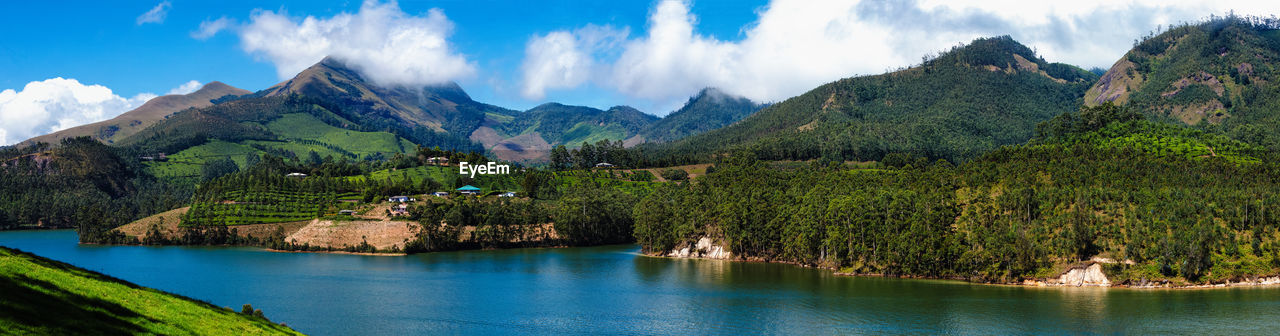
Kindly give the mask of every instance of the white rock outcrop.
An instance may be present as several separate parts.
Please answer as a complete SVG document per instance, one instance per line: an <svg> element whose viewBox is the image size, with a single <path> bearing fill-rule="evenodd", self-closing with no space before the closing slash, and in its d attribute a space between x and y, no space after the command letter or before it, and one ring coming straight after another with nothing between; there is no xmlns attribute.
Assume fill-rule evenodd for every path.
<svg viewBox="0 0 1280 336"><path fill-rule="evenodd" d="M732 254L722 246L714 244L712 239L708 237L702 237L692 246L686 246L682 248L677 248L670 251L667 255L668 257L687 258L696 258L717 259L726 260L731 258Z"/></svg>
<svg viewBox="0 0 1280 336"><path fill-rule="evenodd" d="M1057 284L1065 286L1111 286L1111 283L1102 270L1101 264L1095 263L1083 268L1073 268L1061 275L1058 279Z"/></svg>

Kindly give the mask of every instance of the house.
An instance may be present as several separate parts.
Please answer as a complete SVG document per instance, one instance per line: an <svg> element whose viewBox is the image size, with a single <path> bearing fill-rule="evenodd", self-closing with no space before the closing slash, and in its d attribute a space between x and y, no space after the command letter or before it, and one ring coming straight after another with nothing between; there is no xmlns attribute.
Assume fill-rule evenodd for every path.
<svg viewBox="0 0 1280 336"><path fill-rule="evenodd" d="M397 203L412 202L417 200L408 196L393 196L388 199L388 202L399 202Z"/></svg>
<svg viewBox="0 0 1280 336"><path fill-rule="evenodd" d="M391 206L390 212L394 216L402 216L408 214L408 205L403 203Z"/></svg>
<svg viewBox="0 0 1280 336"><path fill-rule="evenodd" d="M340 215L354 215L356 212L353 210L341 210L337 213Z"/></svg>
<svg viewBox="0 0 1280 336"><path fill-rule="evenodd" d="M612 164L605 162L601 162L603 163L597 163L595 166L595 168L601 168L608 169L616 167Z"/></svg>
<svg viewBox="0 0 1280 336"><path fill-rule="evenodd" d="M468 195L478 195L481 190L480 188L469 185L465 186L457 189L457 191L463 194Z"/></svg>
<svg viewBox="0 0 1280 336"><path fill-rule="evenodd" d="M500 197L516 197L516 193L514 192L505 192L498 195Z"/></svg>
<svg viewBox="0 0 1280 336"><path fill-rule="evenodd" d="M438 165L442 164L446 165L449 163L449 159L446 157L432 157L428 159L427 158L427 162L431 164L435 164Z"/></svg>
<svg viewBox="0 0 1280 336"><path fill-rule="evenodd" d="M442 191L438 191L433 193L432 192L432 196L439 197L448 197L450 193Z"/></svg>
<svg viewBox="0 0 1280 336"><path fill-rule="evenodd" d="M141 161L157 161L162 162L167 161L167 156L163 153L159 153L158 156L140 156L139 159Z"/></svg>
<svg viewBox="0 0 1280 336"><path fill-rule="evenodd" d="M298 173L294 172L296 173L290 173L285 176L288 177L299 177L297 178L305 177L308 175L303 173Z"/></svg>

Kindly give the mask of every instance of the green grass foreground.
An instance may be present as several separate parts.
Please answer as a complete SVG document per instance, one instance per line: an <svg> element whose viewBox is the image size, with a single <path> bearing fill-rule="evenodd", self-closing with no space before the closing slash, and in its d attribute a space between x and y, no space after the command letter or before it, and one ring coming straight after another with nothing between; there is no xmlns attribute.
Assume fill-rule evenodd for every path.
<svg viewBox="0 0 1280 336"><path fill-rule="evenodd" d="M0 334L66 335L129 334L200 335L296 335L301 334L285 326L279 325L262 318L238 313L203 302L134 284L102 274L6 247L0 248Z"/></svg>

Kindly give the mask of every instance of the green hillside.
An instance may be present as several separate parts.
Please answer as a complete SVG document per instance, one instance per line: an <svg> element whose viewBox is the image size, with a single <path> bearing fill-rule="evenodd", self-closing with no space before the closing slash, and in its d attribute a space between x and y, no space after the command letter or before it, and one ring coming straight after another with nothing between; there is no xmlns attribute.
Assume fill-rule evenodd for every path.
<svg viewBox="0 0 1280 336"><path fill-rule="evenodd" d="M512 121L503 124L498 128L501 132L514 136L536 132L548 143L555 145L578 145L585 141L593 143L602 140L624 140L636 135L659 118L649 115L627 106L618 106L603 110L582 106L573 106L554 103L547 103L516 115Z"/></svg>
<svg viewBox="0 0 1280 336"><path fill-rule="evenodd" d="M1158 34L1144 37L1091 88L1086 97L1086 103L1092 105L1109 102L1130 107L1161 120L1222 129L1233 137L1280 150L1280 98L1279 72L1274 61L1280 57L1280 27L1275 20L1230 16L1212 18L1204 22L1177 26Z"/></svg>
<svg viewBox="0 0 1280 336"><path fill-rule="evenodd" d="M755 103L745 98L732 95L713 88L708 88L699 92L696 96L692 97L679 109L648 126L641 134L647 142L668 142L720 128L738 121L767 106Z"/></svg>
<svg viewBox="0 0 1280 336"><path fill-rule="evenodd" d="M1005 36L975 40L967 46L955 48L919 66L881 75L849 78L823 85L804 94L768 107L732 125L657 147L664 155L711 154L725 153L735 148L749 149L766 159L787 159L878 160L888 153L904 152L936 158L962 159L975 157L998 146L1021 143L1031 138L1035 124L1076 108L1096 75L1072 66L1045 62L1025 46Z"/></svg>
<svg viewBox="0 0 1280 336"><path fill-rule="evenodd" d="M332 111L343 108L320 99L293 95L282 97L249 98L224 103L204 108L179 112L134 136L123 139L118 144L138 153L169 153L167 160L147 163L148 171L158 177L173 178L198 176L211 159L231 159L241 168L245 167L249 156L266 154L307 159L313 151L320 157L355 159L380 158L414 151L417 145L391 132L361 131L367 129Z"/></svg>
<svg viewBox="0 0 1280 336"><path fill-rule="evenodd" d="M204 302L144 287L60 262L0 246L0 312L0 329L6 334L79 335L104 334L149 334L168 335L185 334L208 335L295 335L300 334L287 327L272 323L265 318L242 314Z"/></svg>

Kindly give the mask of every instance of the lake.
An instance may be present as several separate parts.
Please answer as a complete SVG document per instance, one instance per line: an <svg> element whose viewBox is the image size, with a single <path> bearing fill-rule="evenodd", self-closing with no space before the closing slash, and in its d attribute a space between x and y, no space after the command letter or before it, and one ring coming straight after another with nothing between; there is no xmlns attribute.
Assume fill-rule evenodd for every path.
<svg viewBox="0 0 1280 336"><path fill-rule="evenodd" d="M1197 290L1144 290L1093 288L1031 288L969 284L964 282L833 276L830 271L775 264L655 258L640 256L636 245L577 248L493 250L419 254L401 257L269 252L258 248L105 246L77 245L74 231L0 231L0 245L16 248L151 287L237 309L246 302L264 311L268 318L313 335L494 334L947 334L1073 334L1082 333L1167 334L1171 333L1268 334L1280 329L1280 287Z"/></svg>

